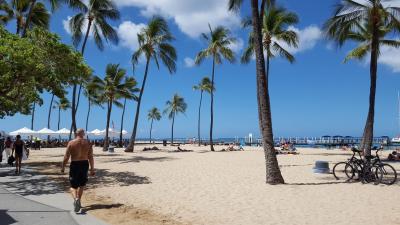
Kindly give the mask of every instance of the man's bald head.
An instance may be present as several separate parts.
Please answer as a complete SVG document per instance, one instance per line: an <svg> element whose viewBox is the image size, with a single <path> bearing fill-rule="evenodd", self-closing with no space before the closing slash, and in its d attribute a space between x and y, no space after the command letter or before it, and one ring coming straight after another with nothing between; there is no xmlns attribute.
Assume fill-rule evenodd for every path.
<svg viewBox="0 0 400 225"><path fill-rule="evenodd" d="M85 134L85 133L84 129L80 129L82 128L78 129L77 128L76 135L78 137L84 138Z"/></svg>

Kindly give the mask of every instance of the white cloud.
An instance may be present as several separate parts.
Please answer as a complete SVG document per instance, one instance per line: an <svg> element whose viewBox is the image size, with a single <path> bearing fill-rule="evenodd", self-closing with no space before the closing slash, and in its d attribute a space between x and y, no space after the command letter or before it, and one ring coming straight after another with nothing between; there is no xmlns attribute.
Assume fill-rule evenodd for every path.
<svg viewBox="0 0 400 225"><path fill-rule="evenodd" d="M229 47L236 53L240 53L240 52L243 48L244 44L243 40L241 38L237 38L236 41L236 42L230 44Z"/></svg>
<svg viewBox="0 0 400 225"><path fill-rule="evenodd" d="M198 0L118 0L116 2L119 7L124 7L128 6L139 7L142 15L149 17L158 14L168 18L173 19L181 31L191 37L194 38L198 37L202 32L208 32L208 28L207 24L209 23L214 27L219 25L223 25L231 28L240 26L240 17L237 15L227 10L227 6L228 0L203 0L200 5Z"/></svg>
<svg viewBox="0 0 400 225"><path fill-rule="evenodd" d="M400 72L400 56L399 58L400 53L400 49L391 48L386 46L384 46L380 48L381 54L379 58L379 63L380 63L389 67L394 71L392 72Z"/></svg>
<svg viewBox="0 0 400 225"><path fill-rule="evenodd" d="M185 67L186 67L190 68L195 66L195 63L193 59L189 57L185 57L187 58L184 58Z"/></svg>
<svg viewBox="0 0 400 225"><path fill-rule="evenodd" d="M138 47L138 43L137 34L147 25L140 23L141 24L136 24L130 21L123 21L116 29L117 32L120 40L120 46L128 48L133 51L137 49Z"/></svg>
<svg viewBox="0 0 400 225"><path fill-rule="evenodd" d="M291 47L285 46L288 51L293 54L306 51L311 49L314 48L317 43L322 37L322 32L320 28L314 25L312 25L303 29L299 29L292 26L288 28L288 29L293 31L297 33L299 39L298 48Z"/></svg>
<svg viewBox="0 0 400 225"><path fill-rule="evenodd" d="M70 31L69 23L72 18L71 16L68 16L67 19L62 21L64 30L70 35L72 34L71 29ZM83 35L85 35L88 25L88 21L86 20L85 19L82 30ZM92 28L91 26L91 30L89 34L90 38L92 35Z"/></svg>

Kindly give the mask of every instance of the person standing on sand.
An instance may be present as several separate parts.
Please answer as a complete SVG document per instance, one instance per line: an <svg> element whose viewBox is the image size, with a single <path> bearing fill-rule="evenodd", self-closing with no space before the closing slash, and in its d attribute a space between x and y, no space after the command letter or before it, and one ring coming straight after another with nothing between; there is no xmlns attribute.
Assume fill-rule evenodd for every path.
<svg viewBox="0 0 400 225"><path fill-rule="evenodd" d="M64 173L64 169L70 158L71 158L69 177L70 182L71 186L71 193L74 199L73 203L75 212L79 212L81 208L81 198L83 194L84 188L88 180L88 176L89 164L90 166L90 175L93 176L95 175L94 169L93 148L89 141L85 139L85 131L82 129L78 129L76 134L76 138L68 143L66 151L62 165L61 172Z"/></svg>
<svg viewBox="0 0 400 225"><path fill-rule="evenodd" d="M11 155L14 155L14 150L15 152L15 153L16 169L15 174L19 175L20 173L22 160L23 154L24 149L26 148L25 143L21 140L21 136L19 135L16 136L16 140L13 144L12 151Z"/></svg>

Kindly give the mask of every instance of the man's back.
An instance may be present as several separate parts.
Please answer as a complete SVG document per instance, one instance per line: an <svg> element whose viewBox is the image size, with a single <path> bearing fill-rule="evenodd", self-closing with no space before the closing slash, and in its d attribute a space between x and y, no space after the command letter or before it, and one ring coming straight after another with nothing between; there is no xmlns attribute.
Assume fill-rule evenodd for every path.
<svg viewBox="0 0 400 225"><path fill-rule="evenodd" d="M76 161L87 160L91 157L93 156L93 150L91 145L88 140L82 138L78 138L69 142L67 148L67 155L68 153L71 157L71 161Z"/></svg>

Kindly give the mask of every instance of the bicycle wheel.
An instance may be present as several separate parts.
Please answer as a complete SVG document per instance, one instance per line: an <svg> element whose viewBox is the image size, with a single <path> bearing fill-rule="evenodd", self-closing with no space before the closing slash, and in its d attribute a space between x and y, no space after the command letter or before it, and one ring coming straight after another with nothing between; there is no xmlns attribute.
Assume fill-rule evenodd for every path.
<svg viewBox="0 0 400 225"><path fill-rule="evenodd" d="M376 166L380 169L377 172L381 173L379 179L380 177L380 183L388 185L391 185L395 183L397 179L397 173L396 171L391 165L383 163Z"/></svg>
<svg viewBox="0 0 400 225"><path fill-rule="evenodd" d="M335 165L333 168L333 173L334 177L338 180L344 180L348 181L354 178L355 172L353 168L349 163L345 162L340 162L336 164Z"/></svg>

